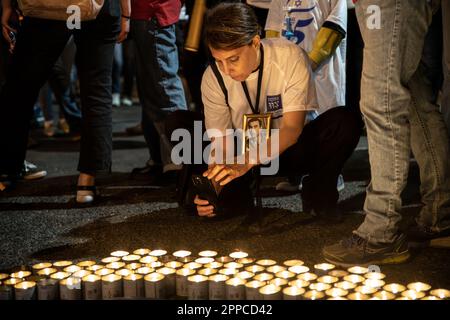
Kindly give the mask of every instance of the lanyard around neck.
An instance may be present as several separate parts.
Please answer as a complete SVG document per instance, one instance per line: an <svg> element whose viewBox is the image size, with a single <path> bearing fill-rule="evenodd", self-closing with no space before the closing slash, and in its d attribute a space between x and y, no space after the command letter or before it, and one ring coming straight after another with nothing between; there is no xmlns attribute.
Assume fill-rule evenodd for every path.
<svg viewBox="0 0 450 320"><path fill-rule="evenodd" d="M264 62L264 52L262 44L260 44L260 63L258 69L259 74L258 75L257 89L256 96L255 106L253 106L252 101L249 94L248 88L245 81L241 82L245 95L254 115L259 113L259 105L261 89L262 80L263 76Z"/></svg>

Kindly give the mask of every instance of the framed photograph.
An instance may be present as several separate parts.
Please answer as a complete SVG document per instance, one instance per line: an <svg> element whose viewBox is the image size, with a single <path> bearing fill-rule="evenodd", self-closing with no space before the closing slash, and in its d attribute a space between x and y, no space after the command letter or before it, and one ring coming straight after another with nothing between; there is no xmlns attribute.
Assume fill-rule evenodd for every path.
<svg viewBox="0 0 450 320"><path fill-rule="evenodd" d="M269 113L265 114L245 114L243 121L243 152L247 151L252 147L257 147L260 143L269 138L270 132L271 119L272 115Z"/></svg>

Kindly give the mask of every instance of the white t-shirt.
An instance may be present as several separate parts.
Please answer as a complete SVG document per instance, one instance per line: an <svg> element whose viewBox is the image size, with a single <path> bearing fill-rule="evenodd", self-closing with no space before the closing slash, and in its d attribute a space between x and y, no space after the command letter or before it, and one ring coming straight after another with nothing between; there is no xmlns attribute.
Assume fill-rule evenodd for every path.
<svg viewBox="0 0 450 320"><path fill-rule="evenodd" d="M347 26L347 5L346 0L272 0L266 23L265 30L271 30L279 32L282 36L286 30L285 19L286 12L282 8L291 7L292 27L295 37L290 40L296 43L307 52L311 51L313 47L313 43L319 30L325 21L333 22L345 30ZM316 87L317 97L320 108L319 113L322 113L331 108L345 105L345 56L346 44L344 39L336 49L335 53L331 57L324 61L321 65L314 73L314 78Z"/></svg>
<svg viewBox="0 0 450 320"><path fill-rule="evenodd" d="M259 108L260 113L272 112L272 128L279 128L284 113L295 111L306 111L317 110L318 106L310 67L307 55L301 48L283 38L265 39L261 41L264 51L264 67ZM243 114L252 114L252 110L248 103L241 83L222 73L223 79L228 92L229 108L226 104L224 94L211 68L208 67L203 76L201 89L204 108L206 129L217 129L221 133L212 136L222 136L226 134L225 129L243 129ZM257 87L258 70L249 76L246 80L247 87L253 104L255 104Z"/></svg>

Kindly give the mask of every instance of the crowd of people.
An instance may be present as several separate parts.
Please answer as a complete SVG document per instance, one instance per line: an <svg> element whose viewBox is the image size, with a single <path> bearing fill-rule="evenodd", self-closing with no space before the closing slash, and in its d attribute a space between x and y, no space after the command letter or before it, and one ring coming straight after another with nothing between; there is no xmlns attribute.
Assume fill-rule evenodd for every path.
<svg viewBox="0 0 450 320"><path fill-rule="evenodd" d="M0 192L15 187L17 180L44 178L47 172L25 160L33 120L41 123L43 133L49 137L64 135L80 142L76 203L90 204L96 201L95 177L101 172L111 172L112 134L112 107L129 107L138 102L142 109L140 122L126 131L131 134L143 134L149 151L149 159L144 166L134 169L133 173L151 176L161 181L173 173L178 176L179 203L192 213L211 218L237 206L252 211L255 207L254 181L260 179L260 168L275 161L279 162L278 174L287 179L276 186L278 190L301 191L303 211L318 219L339 222L342 216L338 209L339 192L344 186L342 170L357 145L364 128L367 133L371 176L364 206L365 220L349 237L322 250L325 260L338 265L401 263L409 259L409 245L425 245L432 239L450 235L450 165L449 159L450 105L450 3L446 1L357 0L353 2L344 0L256 0L252 1L106 0L95 19L83 20L79 29L69 29L65 21L21 12L14 0L2 0L2 35L0 69ZM175 143L170 137L178 128L193 132L197 122L210 139L210 156L202 162L189 161L180 164L170 156ZM411 151L419 165L423 206L414 224L404 233L399 229L402 192L406 185ZM199 194L190 181L193 174L209 178L220 200L213 204ZM250 129L248 144L241 152L233 146L234 137L228 130ZM190 32L203 35L196 51L185 50L183 45ZM273 129L267 138L254 137L265 129ZM54 100L59 108L57 119L53 110ZM194 22L194 16L202 16L203 23ZM187 24L180 16L193 18ZM134 82L138 98L134 101ZM191 141L193 159L195 142Z"/></svg>

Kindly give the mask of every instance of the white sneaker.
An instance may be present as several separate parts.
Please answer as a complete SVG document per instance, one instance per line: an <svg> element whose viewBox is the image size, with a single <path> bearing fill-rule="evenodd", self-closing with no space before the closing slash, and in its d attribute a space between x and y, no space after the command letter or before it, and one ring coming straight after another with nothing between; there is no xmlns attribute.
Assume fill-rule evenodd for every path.
<svg viewBox="0 0 450 320"><path fill-rule="evenodd" d="M338 177L337 184L337 191L339 192L345 189L345 185L343 176L341 173Z"/></svg>
<svg viewBox="0 0 450 320"><path fill-rule="evenodd" d="M130 107L133 106L133 102L130 98L126 97L125 97L123 98L122 99L122 105L126 107Z"/></svg>
<svg viewBox="0 0 450 320"><path fill-rule="evenodd" d="M120 95L119 93L113 93L112 96L112 106L115 107L119 107L121 106Z"/></svg>
<svg viewBox="0 0 450 320"><path fill-rule="evenodd" d="M275 188L278 191L296 192L295 191L301 190L301 183L300 185L296 184L292 184L288 181L282 181L277 184Z"/></svg>

